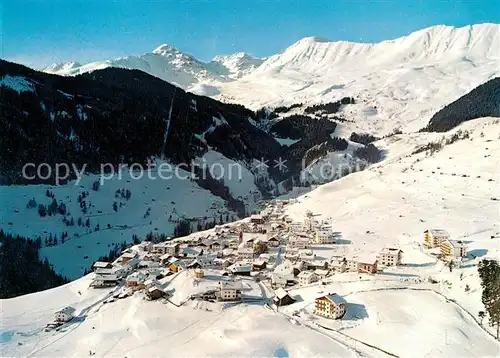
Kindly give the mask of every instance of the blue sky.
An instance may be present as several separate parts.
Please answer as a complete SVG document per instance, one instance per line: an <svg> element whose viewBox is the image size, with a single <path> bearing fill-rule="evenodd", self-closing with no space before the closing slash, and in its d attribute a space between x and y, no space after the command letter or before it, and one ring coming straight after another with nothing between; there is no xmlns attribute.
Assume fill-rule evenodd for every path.
<svg viewBox="0 0 500 358"><path fill-rule="evenodd" d="M244 51L257 56L268 56L284 49L302 37L319 36L334 40L373 42L399 37L425 27L440 24L459 26L477 23L500 22L500 0L388 0L384 1L352 0L343 1L337 0L192 0L188 1L150 0L137 1L131 0L114 1L102 0L0 0L1 58L38 67L57 62L76 60L85 62L153 51L159 44L168 43L203 60L209 60L216 55Z"/></svg>

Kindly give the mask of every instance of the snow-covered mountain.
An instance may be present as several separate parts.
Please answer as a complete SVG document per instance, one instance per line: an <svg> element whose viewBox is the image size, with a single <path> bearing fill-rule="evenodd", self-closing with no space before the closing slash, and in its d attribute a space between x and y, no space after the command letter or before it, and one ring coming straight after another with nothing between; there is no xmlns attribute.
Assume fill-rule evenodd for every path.
<svg viewBox="0 0 500 358"><path fill-rule="evenodd" d="M103 61L94 62L82 65L76 62L53 64L41 70L44 72L61 75L70 76L110 67L115 67L141 70L169 82L177 85L184 89L188 89L197 84L217 84L233 80L251 72L261 64L262 60L251 56L245 53L238 53L226 56L217 56L210 62L206 63L198 60L189 54L180 51L171 45L163 44L151 52L136 56L129 56Z"/></svg>
<svg viewBox="0 0 500 358"><path fill-rule="evenodd" d="M304 38L280 53L270 57L251 74L239 80L221 85L218 98L227 101L236 101L252 108L266 106L289 105L293 103L326 102L346 96L355 96L363 102L356 108L350 108L350 116L363 125L363 130L368 132L387 133L398 127L411 131L421 128L435 111L479 85L500 74L500 24L481 24L457 28L446 26L434 26L397 39L374 44L342 42L330 42L316 37Z"/></svg>
<svg viewBox="0 0 500 358"><path fill-rule="evenodd" d="M168 45L162 45L150 53L81 65L54 65L44 70L62 75L72 75L112 66L139 69L179 86L193 93L214 97L225 102L237 102L253 109L269 106L289 105L300 102L305 103L329 102L347 96L357 96L364 104L350 109L349 115L363 124L361 129L366 132L388 133L397 127L412 131L421 128L435 111L488 80L500 75L500 24L479 24L456 28L451 26L439 25L420 30L403 37L378 43L357 43L342 41L331 42L320 37L309 37L301 39L281 52L265 59L254 58L245 53L238 53L227 56L216 56L211 62L205 63Z"/></svg>
<svg viewBox="0 0 500 358"><path fill-rule="evenodd" d="M227 76L231 78L236 79L248 74L252 72L261 65L264 61L263 59L257 58L243 52L239 52L231 55L225 55L217 56L213 58L212 62L221 65L225 70L226 68L228 72Z"/></svg>

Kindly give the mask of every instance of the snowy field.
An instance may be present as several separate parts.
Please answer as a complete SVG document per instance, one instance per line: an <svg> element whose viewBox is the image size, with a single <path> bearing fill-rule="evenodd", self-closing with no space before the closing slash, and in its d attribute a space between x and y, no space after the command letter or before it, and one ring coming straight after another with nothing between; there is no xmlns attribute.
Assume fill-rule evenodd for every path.
<svg viewBox="0 0 500 358"><path fill-rule="evenodd" d="M87 289L89 278L85 277L64 286L43 292L2 301L1 310L2 318L1 325L2 355L20 357L38 357L87 356L91 350L98 356L144 357L149 356L204 357L209 356L226 357L243 356L264 357L277 357L344 356L355 356L354 350L325 336L303 327L290 324L286 318L266 309L261 305L244 304L222 309L220 305L213 307L208 303L203 305L189 304L180 308L157 301L144 301L139 294L111 303L101 304L109 291ZM43 332L44 325L52 320L55 311L71 304L77 309L78 316L75 322L58 332ZM39 304L41 299L44 303L42 308Z"/></svg>
<svg viewBox="0 0 500 358"><path fill-rule="evenodd" d="M85 175L78 184L74 181L62 186L37 185L19 186L0 186L0 226L4 231L30 238L41 236L43 242L50 234L58 236L58 245L43 247L40 252L42 257L47 257L57 272L71 279L79 278L101 255L106 255L115 243L131 242L133 233L142 239L150 232L172 234L176 223L183 219L194 219L203 223L215 221L219 224L220 216L225 221L228 216L230 220L237 215L227 209L225 201L199 186L193 181L185 178L191 173L179 170L180 176L172 175L171 179L162 180L153 168L149 179L147 172L138 180L139 174L125 169L121 174L103 182L98 191L92 189L93 183L101 179L98 175ZM231 177L226 170L225 184L234 196L246 203L250 212L261 196L255 186L253 174L244 167L241 171L241 182L236 171ZM50 190L58 203L63 202L74 222L74 226L67 226L63 221L62 215L40 217L36 207L30 209L26 207L29 200L34 198L37 204L49 205L53 199L46 196L46 190ZM238 164L215 152L208 152L203 159L206 166L217 161L228 167ZM77 198L83 192L89 192L85 200L88 212L83 213ZM131 197L127 200L121 197L115 198L115 192L122 189L131 191ZM62 244L61 237L63 232L68 232L68 238ZM82 218L83 226L78 226L78 218ZM117 212L112 206L117 202ZM84 226L89 219L89 227Z"/></svg>

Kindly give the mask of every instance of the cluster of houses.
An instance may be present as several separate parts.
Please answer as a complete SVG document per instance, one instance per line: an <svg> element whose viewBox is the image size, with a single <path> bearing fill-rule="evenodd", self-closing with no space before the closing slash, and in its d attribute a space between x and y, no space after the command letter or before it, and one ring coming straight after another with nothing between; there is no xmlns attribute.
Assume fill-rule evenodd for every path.
<svg viewBox="0 0 500 358"><path fill-rule="evenodd" d="M450 235L446 230L440 229L432 229L424 231L424 245L429 249L439 248L439 253L440 257L444 260L448 260L461 259L467 255L467 246L465 242L460 240L454 240L450 239Z"/></svg>

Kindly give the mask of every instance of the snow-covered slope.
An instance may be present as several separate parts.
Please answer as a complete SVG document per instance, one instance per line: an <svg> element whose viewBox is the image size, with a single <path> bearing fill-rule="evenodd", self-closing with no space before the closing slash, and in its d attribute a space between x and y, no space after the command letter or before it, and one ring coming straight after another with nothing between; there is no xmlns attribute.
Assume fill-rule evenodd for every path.
<svg viewBox="0 0 500 358"><path fill-rule="evenodd" d="M344 96L356 96L359 100L359 105L346 114L368 132L387 133L398 127L411 131L420 129L437 110L486 81L500 74L500 24L480 24L456 28L451 26L439 25L420 30L403 37L378 43L354 43L343 41L332 42L316 37L308 37L300 40L282 52L261 60L242 52L227 56L217 56L209 63L203 62L168 45L162 45L150 53L81 65L73 63L50 66L44 71L64 75L72 75L113 66L139 69L198 94L210 96L226 102L238 102L254 109L264 106L289 105L295 103L326 102L339 99Z"/></svg>
<svg viewBox="0 0 500 358"><path fill-rule="evenodd" d="M405 37L373 44L328 41L313 37L302 39L281 53L267 58L265 62L249 75L237 81L223 84L220 89L219 99L240 102L255 109L264 106L289 105L293 103L326 102L339 99L343 96L356 96L359 104L358 109L349 113L349 118L362 124L366 131L389 132L397 126L409 131L421 128L435 111L482 83L500 74L500 24L481 24L457 28L446 26L435 26L415 32Z"/></svg>
<svg viewBox="0 0 500 358"><path fill-rule="evenodd" d="M243 52L239 52L231 55L225 55L217 56L213 58L212 63L221 65L228 73L228 77L235 79L239 78L250 73L260 66L265 60L251 56L248 54Z"/></svg>
<svg viewBox="0 0 500 358"><path fill-rule="evenodd" d="M319 187L306 195L298 198L298 203L288 207L289 214L300 221L307 209L332 219L336 229L342 232L353 244L348 246L351 254L366 253L377 253L382 246L401 247L406 257L419 256L424 230L431 228L446 228L454 238L468 240L470 250L480 252L484 255L500 258L498 210L498 199L500 195L498 164L500 157L500 120L496 118L481 118L464 123L450 132L442 133L420 133L396 135L374 143L387 151L386 159L364 171L355 173ZM417 149L431 142L440 142L443 137L450 138L459 131L468 132L469 138L457 140L433 154L422 152L413 154Z"/></svg>

